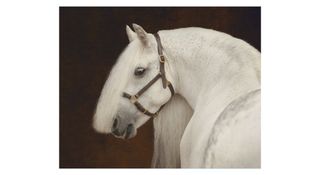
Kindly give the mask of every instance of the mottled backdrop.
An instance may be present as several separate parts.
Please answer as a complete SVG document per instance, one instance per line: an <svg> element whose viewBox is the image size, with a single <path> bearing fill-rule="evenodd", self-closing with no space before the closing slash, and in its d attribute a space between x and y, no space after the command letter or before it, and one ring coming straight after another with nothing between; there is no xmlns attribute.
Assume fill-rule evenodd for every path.
<svg viewBox="0 0 320 175"><path fill-rule="evenodd" d="M136 137L130 140L119 140L112 137L101 134L97 134L92 127L92 118L99 95L110 70L117 58L128 42L125 30L126 24L130 25L136 23L142 26L148 32L156 32L161 29L171 29L184 27L195 26L213 29L225 32L248 42L255 47L260 50L260 25L260 7L249 7L251 8L237 7L233 8L227 7L211 8L207 7L187 8L157 8L150 7L144 8L124 8L114 7L110 8L106 7L100 8L74 7L60 7L60 144L60 168L92 167L150 167L153 149L153 129L151 120L146 124L140 128Z"/></svg>

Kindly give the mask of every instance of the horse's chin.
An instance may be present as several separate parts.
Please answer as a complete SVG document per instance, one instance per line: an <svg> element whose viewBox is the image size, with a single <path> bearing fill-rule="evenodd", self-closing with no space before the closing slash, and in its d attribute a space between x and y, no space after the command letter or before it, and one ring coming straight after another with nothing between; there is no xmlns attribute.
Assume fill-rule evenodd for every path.
<svg viewBox="0 0 320 175"><path fill-rule="evenodd" d="M119 136L112 134L113 136L119 139L127 140L132 138L136 136L136 133L134 136L133 134L127 135Z"/></svg>
<svg viewBox="0 0 320 175"><path fill-rule="evenodd" d="M132 133L125 136L124 139L130 139L136 136L136 132L134 133Z"/></svg>

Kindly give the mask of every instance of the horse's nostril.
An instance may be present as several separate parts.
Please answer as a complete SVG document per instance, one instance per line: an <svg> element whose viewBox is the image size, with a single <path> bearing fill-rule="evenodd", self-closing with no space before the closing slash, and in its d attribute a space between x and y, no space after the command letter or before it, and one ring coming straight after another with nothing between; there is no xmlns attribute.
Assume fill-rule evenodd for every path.
<svg viewBox="0 0 320 175"><path fill-rule="evenodd" d="M119 123L118 118L114 118L116 119L114 120L112 128L115 129L117 128L118 124Z"/></svg>
<svg viewBox="0 0 320 175"><path fill-rule="evenodd" d="M133 131L133 124L129 124L127 127L126 132L126 137L125 135L126 139L127 139Z"/></svg>

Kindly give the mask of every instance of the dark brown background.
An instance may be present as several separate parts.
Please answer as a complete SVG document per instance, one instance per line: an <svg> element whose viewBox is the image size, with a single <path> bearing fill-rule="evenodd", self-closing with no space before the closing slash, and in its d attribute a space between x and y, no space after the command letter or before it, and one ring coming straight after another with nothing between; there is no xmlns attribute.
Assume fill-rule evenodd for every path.
<svg viewBox="0 0 320 175"><path fill-rule="evenodd" d="M209 28L225 32L248 42L260 50L260 7L242 8L199 8L110 8L81 8L61 7L60 10L60 168L75 167L150 167L153 149L153 132L151 120L139 130L138 135L133 139L124 141L113 138L114 137L95 133L92 127L92 118L99 95L109 71L119 55L128 42L125 30L125 25L135 23L139 24L148 32L157 32L157 30L194 26Z"/></svg>

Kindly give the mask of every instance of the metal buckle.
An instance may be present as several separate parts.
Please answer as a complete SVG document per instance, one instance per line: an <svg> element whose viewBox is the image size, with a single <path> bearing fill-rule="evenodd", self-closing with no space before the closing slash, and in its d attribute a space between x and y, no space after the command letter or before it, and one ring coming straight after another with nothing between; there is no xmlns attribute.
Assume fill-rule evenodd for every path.
<svg viewBox="0 0 320 175"><path fill-rule="evenodd" d="M162 63L166 62L165 61L165 59L164 55L160 55L159 61Z"/></svg>
<svg viewBox="0 0 320 175"><path fill-rule="evenodd" d="M137 100L137 96L136 95L132 95L130 98L130 102L133 103L135 103Z"/></svg>
<svg viewBox="0 0 320 175"><path fill-rule="evenodd" d="M147 112L146 108L145 110L144 108L143 114L146 114Z"/></svg>

